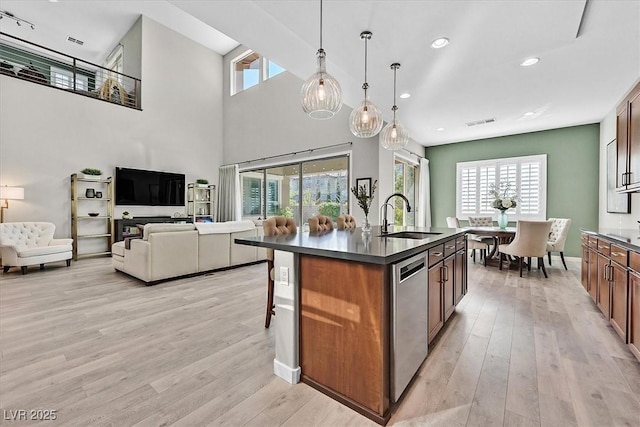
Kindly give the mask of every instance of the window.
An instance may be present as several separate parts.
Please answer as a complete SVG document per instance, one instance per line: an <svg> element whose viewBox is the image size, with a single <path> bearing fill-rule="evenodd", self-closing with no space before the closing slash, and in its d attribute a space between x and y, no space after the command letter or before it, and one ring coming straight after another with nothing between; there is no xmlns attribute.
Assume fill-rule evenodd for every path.
<svg viewBox="0 0 640 427"><path fill-rule="evenodd" d="M286 70L274 62L263 57L258 53L250 50L242 54L231 62L231 95L234 95L245 90L257 85L262 81L273 77L285 71Z"/></svg>
<svg viewBox="0 0 640 427"><path fill-rule="evenodd" d="M51 84L56 87L67 89L74 89L73 78L73 73L71 70L59 68L54 66L50 66L51 80ZM88 76L80 74L76 74L75 90L88 90Z"/></svg>
<svg viewBox="0 0 640 427"><path fill-rule="evenodd" d="M394 191L403 194L407 197L412 208L409 213L405 203L401 198L397 197L392 200L395 208L394 225L411 226L415 225L415 213L417 209L416 200L417 179L419 178L418 169L417 165L396 155L395 160L395 176Z"/></svg>
<svg viewBox="0 0 640 427"><path fill-rule="evenodd" d="M535 155L531 156L457 163L456 202L456 216L461 219L466 219L470 216L495 215L497 210L492 207L493 197L488 193L493 187L498 188L502 185L508 184L518 197L516 209L506 210L511 220L525 219L536 220L546 220L546 155Z"/></svg>

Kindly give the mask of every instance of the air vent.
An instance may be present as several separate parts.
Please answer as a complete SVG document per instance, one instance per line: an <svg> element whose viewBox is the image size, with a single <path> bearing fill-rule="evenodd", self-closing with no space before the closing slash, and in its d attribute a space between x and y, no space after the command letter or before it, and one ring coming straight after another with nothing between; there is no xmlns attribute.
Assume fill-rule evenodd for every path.
<svg viewBox="0 0 640 427"><path fill-rule="evenodd" d="M478 125L481 125L495 122L497 120L494 118L490 118L488 119L487 119L476 121L466 123L467 126L470 127Z"/></svg>
<svg viewBox="0 0 640 427"><path fill-rule="evenodd" d="M68 35L67 41L78 44L79 45L83 45L84 43L84 42L73 37L69 36Z"/></svg>

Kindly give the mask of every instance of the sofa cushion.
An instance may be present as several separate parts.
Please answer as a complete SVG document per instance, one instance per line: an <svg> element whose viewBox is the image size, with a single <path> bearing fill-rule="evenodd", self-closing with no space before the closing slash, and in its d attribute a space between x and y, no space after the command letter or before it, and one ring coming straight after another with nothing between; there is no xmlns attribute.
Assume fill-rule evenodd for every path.
<svg viewBox="0 0 640 427"><path fill-rule="evenodd" d="M115 243L112 246L112 254L114 255L121 256L125 256L125 243L126 242L123 241Z"/></svg>
<svg viewBox="0 0 640 427"><path fill-rule="evenodd" d="M254 230L256 227L253 221L249 220L243 220L241 221L231 221L215 223L196 223L195 226L198 230L199 234L215 234L230 233L246 231L250 230Z"/></svg>
<svg viewBox="0 0 640 427"><path fill-rule="evenodd" d="M149 239L149 235L153 233L176 232L195 230L194 224L180 224L158 223L149 223L144 225L143 234L143 240L148 241Z"/></svg>
<svg viewBox="0 0 640 427"><path fill-rule="evenodd" d="M16 222L14 223L8 223L0 224L0 244L10 246L28 247L47 246L53 238L55 227L54 223L42 222Z"/></svg>
<svg viewBox="0 0 640 427"><path fill-rule="evenodd" d="M53 246L48 246L26 247L16 247L17 251L18 257L24 258L25 257L32 257L37 256L54 254L68 252L72 251L72 245L55 245Z"/></svg>

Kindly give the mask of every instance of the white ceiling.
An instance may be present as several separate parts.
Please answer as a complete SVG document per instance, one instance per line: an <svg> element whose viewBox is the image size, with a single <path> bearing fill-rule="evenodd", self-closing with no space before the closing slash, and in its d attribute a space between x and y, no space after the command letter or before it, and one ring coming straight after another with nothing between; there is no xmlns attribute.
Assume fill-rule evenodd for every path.
<svg viewBox="0 0 640 427"><path fill-rule="evenodd" d="M411 137L424 146L590 123L601 121L640 76L640 0L529 0L508 0L406 1L324 0L324 47L327 52L328 70L342 85L345 103L352 107L361 101L364 72L363 43L358 34L365 29L374 32L369 47L368 78L371 98L390 119L393 100L393 74L389 67L393 61L403 65L398 72L398 92L411 92L411 98L398 100L398 117L408 127ZM0 22L0 29L91 61L101 62L141 13L225 55L240 42L268 57L304 80L315 71L315 55L319 41L319 0L254 0L88 1L2 0L0 7L36 24L36 31ZM439 50L430 48L431 40L441 36L449 37L451 45ZM522 60L532 56L541 57L539 64L526 68L519 65ZM85 47L67 46L66 35L85 40ZM495 117L494 123L468 127L466 123ZM586 3L587 7L580 37L576 36ZM525 118L526 111L536 113Z"/></svg>

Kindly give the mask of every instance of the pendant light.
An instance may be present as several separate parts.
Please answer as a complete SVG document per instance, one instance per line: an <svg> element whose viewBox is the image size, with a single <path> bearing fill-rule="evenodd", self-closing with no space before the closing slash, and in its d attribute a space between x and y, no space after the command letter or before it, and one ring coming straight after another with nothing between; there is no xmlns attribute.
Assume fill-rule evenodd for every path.
<svg viewBox="0 0 640 427"><path fill-rule="evenodd" d="M372 33L368 31L364 31L360 34L360 38L364 40L365 44L365 80L362 87L364 90L364 99L359 106L352 110L350 117L350 131L356 136L362 138L372 137L378 134L382 128L383 122L383 116L381 111L369 100L367 92L369 87L367 80L367 41L371 39Z"/></svg>
<svg viewBox="0 0 640 427"><path fill-rule="evenodd" d="M393 151L403 148L407 145L409 138L407 130L396 118L396 112L398 108L396 104L396 75L397 71L400 67L400 63L394 63L390 65L394 73L394 104L392 108L393 114L393 118L391 122L386 125L380 134L380 143L385 149Z"/></svg>
<svg viewBox="0 0 640 427"><path fill-rule="evenodd" d="M303 85L301 91L301 100L303 111L314 119L328 119L332 117L341 109L342 103L342 91L338 81L326 72L326 55L322 45L322 0L320 0L320 47L317 52L318 67L318 71L309 78Z"/></svg>

